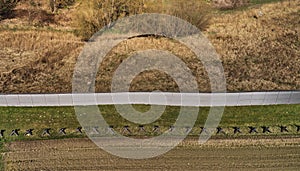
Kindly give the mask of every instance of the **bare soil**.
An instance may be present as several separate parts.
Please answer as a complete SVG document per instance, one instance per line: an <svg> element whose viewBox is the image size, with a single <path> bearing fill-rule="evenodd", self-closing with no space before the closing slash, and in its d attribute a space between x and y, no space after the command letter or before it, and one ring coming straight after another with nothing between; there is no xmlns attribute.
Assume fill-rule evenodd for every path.
<svg viewBox="0 0 300 171"><path fill-rule="evenodd" d="M186 141L178 147L164 155L155 158L144 160L134 160L118 158L109 154L98 148L89 139L75 139L53 140L13 142L7 146L9 152L4 153L5 166L5 170L11 171L16 170L47 170L51 171L56 170L216 170L220 169L225 170L238 170L242 169L253 170L261 169L278 170L297 170L300 166L300 138L275 138L271 139L245 139L209 140L209 142L201 146L197 145L196 141L191 139Z"/></svg>

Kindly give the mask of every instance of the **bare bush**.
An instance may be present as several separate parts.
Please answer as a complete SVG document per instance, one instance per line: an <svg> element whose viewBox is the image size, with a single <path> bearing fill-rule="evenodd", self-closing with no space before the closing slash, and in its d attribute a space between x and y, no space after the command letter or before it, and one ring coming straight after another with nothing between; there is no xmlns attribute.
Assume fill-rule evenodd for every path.
<svg viewBox="0 0 300 171"><path fill-rule="evenodd" d="M138 14L143 12L143 0L120 0L116 1L112 0L83 0L81 5L78 11L76 16L75 23L78 29L77 29L76 33L80 36L85 40L87 40L95 33L105 26L109 26L115 21L120 18L125 17L131 15Z"/></svg>

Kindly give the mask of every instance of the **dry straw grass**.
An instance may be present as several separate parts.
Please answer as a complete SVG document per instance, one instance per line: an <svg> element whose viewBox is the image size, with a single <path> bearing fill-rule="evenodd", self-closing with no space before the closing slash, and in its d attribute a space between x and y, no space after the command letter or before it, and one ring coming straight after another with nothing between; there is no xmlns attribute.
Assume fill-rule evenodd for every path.
<svg viewBox="0 0 300 171"><path fill-rule="evenodd" d="M197 27L201 30L205 30L208 27L210 18L211 16L212 8L209 3L206 2L202 0L187 1L185 0L152 0L145 4L147 5L146 12L162 13L175 16L182 19L187 21Z"/></svg>
<svg viewBox="0 0 300 171"><path fill-rule="evenodd" d="M209 80L201 62L195 57L194 53L187 48L176 41L171 41L167 38L158 38L152 37L144 38L142 37L128 40L120 44L109 53L103 61L97 76L96 83L96 91L101 92L109 92L111 88L111 80L113 76L114 72L118 67L127 57L136 52L151 49L163 50L168 51L177 56L183 61L184 61L191 70L192 73L197 76L197 81L200 89L204 91L209 91L210 87ZM179 91L179 89L175 82L171 77L164 73L160 71L145 71L137 76L131 83L131 91L151 91L158 90L171 92L174 91ZM181 71L181 68L174 68L175 72L177 70Z"/></svg>
<svg viewBox="0 0 300 171"><path fill-rule="evenodd" d="M77 56L81 50L83 43L71 34L57 32L33 31L18 31L14 32L8 31L0 32L1 49L0 54L2 58L0 62L1 66L6 66L1 68L1 76L0 78L1 92L9 92L13 93L30 92L34 93L47 92L70 92L70 80L76 59Z"/></svg>
<svg viewBox="0 0 300 171"><path fill-rule="evenodd" d="M299 48L300 36L300 23L299 12L300 8L299 1L284 2L264 5L260 7L228 14L224 14L213 19L212 24L206 33L219 53L221 54L227 76L228 90L233 91L271 90L287 90L291 89L295 90L300 88L300 52Z"/></svg>
<svg viewBox="0 0 300 171"><path fill-rule="evenodd" d="M214 5L215 6L218 8L223 10L232 9L244 6L250 3L250 0L212 0L212 2Z"/></svg>
<svg viewBox="0 0 300 171"><path fill-rule="evenodd" d="M232 91L291 90L300 89L300 75L299 70L300 66L299 37L299 11L300 6L298 1L269 4L242 11L218 14L212 18L210 26L204 32L216 48L222 59L227 80L227 90ZM48 30L44 31L33 30L29 31L0 31L0 53L1 61L0 93L48 93L71 92L71 82L76 59L85 44L77 37L70 33L53 31ZM106 92L110 90L111 75L118 65L132 52L149 48L156 48L170 51L184 60L198 78L199 91L210 91L207 76L200 63L187 48L174 41L163 38L147 37L149 38L134 38L122 43L109 54L98 73L96 88L98 92ZM132 81L131 91L149 91L153 90L178 91L178 87L170 77L162 73L149 71L141 74Z"/></svg>

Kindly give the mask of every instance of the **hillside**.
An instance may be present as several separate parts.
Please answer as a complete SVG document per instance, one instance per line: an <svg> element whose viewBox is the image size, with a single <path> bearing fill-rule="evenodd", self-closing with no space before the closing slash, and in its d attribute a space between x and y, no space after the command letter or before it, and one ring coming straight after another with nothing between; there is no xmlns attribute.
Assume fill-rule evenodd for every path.
<svg viewBox="0 0 300 171"><path fill-rule="evenodd" d="M226 76L228 91L300 90L300 2L293 0L260 5L254 5L236 10L226 11L214 10L208 28L203 32L210 40L222 58ZM0 22L0 93L70 93L72 89L71 84L73 72L77 57L80 53L85 43L74 32L75 27L73 23L76 10L79 4L75 4L62 9L53 14L47 8L46 1L40 1L38 7L30 5L25 0L14 9L14 15ZM96 92L109 92L112 73L121 62L125 59L127 54L139 50L153 48L168 50L175 54L185 61L197 78L200 91L205 92L209 91L207 75L199 62L195 62L193 54L189 50L178 43L164 38L136 38L123 42L108 55L97 75ZM178 91L176 84L168 75L154 71L141 73L131 84L131 91L150 91L154 90L171 91Z"/></svg>

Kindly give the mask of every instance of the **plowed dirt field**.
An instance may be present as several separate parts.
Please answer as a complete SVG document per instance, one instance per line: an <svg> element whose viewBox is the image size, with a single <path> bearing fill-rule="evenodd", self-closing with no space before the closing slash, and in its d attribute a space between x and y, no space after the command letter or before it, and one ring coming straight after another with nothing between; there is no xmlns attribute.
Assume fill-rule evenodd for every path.
<svg viewBox="0 0 300 171"><path fill-rule="evenodd" d="M217 170L215 169L230 170L234 169L238 170L243 169L252 170L256 169L285 170L296 170L300 168L300 138L266 138L261 139L211 140L203 146L196 145L196 140L187 140L178 147L166 154L155 158L144 160L140 160L122 159L111 155L100 149L88 139L75 139L53 140L37 141L15 142L8 145L8 152L4 153L5 165L5 170L11 171L14 170L26 170L30 171L39 170L49 171L60 170Z"/></svg>

